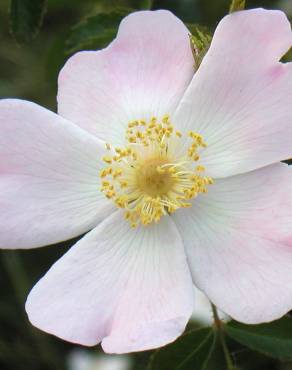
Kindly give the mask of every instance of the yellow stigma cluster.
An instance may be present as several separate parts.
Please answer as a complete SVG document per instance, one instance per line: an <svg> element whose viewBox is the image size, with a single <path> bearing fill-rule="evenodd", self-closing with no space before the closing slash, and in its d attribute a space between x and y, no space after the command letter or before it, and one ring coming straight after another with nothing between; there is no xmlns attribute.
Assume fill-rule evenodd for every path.
<svg viewBox="0 0 292 370"><path fill-rule="evenodd" d="M144 120L137 120L129 123L126 132L127 147L121 148L112 148L110 144L105 144L109 154L103 157L106 167L100 172L101 182L101 190L107 198L112 199L119 208L125 209L125 216L130 222L133 227L139 224L147 225L153 222L158 222L163 215L172 213L178 209L191 206L190 200L194 198L200 193L207 193L207 185L213 184L213 179L203 175L205 168L197 163L200 159L199 151L207 146L202 136L194 132L189 133L189 144L184 155L177 155L180 142L183 136L181 132L177 131L171 123L168 114L159 120L154 116L148 123Z"/></svg>

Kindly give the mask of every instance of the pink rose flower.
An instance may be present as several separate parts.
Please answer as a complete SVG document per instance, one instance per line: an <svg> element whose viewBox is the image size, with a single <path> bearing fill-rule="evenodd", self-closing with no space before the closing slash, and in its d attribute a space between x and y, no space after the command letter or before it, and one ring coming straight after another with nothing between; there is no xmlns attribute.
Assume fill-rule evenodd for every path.
<svg viewBox="0 0 292 370"><path fill-rule="evenodd" d="M233 318L245 323L261 323L279 318L292 308L292 170L280 161L292 156L292 64L278 62L292 44L290 24L282 12L257 9L234 13L225 17L217 27L211 46L195 76L187 27L169 11L144 11L131 14L122 21L116 38L105 50L80 52L71 57L59 75L58 115L30 102L10 99L0 101L0 226L0 245L4 248L34 248L59 242L87 232L47 273L33 288L27 299L26 310L32 325L66 340L90 346L101 343L105 352L120 353L155 348L175 340L184 330L193 310L193 284L203 291L214 304Z"/></svg>

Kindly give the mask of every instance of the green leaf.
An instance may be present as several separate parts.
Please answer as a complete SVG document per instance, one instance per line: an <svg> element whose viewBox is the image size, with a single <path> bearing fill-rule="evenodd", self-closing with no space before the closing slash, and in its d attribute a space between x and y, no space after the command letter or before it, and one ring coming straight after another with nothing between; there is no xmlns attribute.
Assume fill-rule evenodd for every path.
<svg viewBox="0 0 292 370"><path fill-rule="evenodd" d="M255 325L247 325L233 321L229 323L225 326L226 333L235 340L249 348L257 351L274 358L285 360L292 360L292 318L285 317L281 319L270 323Z"/></svg>
<svg viewBox="0 0 292 370"><path fill-rule="evenodd" d="M213 341L211 347L209 348L209 352L207 357L203 365L201 370L226 370L227 368L224 354L220 340L219 334L218 331L214 331Z"/></svg>
<svg viewBox="0 0 292 370"><path fill-rule="evenodd" d="M90 49L97 49L104 48L115 37L120 23L123 18L130 13L133 12L133 9L127 8L119 8L114 11L109 13L99 13L89 17L84 20L75 26L72 30L71 34L66 43L66 49L67 53L71 53L79 50Z"/></svg>
<svg viewBox="0 0 292 370"><path fill-rule="evenodd" d="M245 8L245 0L232 0L229 10L229 14L230 13L237 11L244 10Z"/></svg>
<svg viewBox="0 0 292 370"><path fill-rule="evenodd" d="M15 38L19 43L23 43L31 41L37 34L41 26L47 3L47 0L11 0L10 11L11 31Z"/></svg>
<svg viewBox="0 0 292 370"><path fill-rule="evenodd" d="M217 333L211 328L202 328L193 330L183 335L175 342L155 352L151 358L148 366L148 370L209 370L226 370L226 367L223 355L220 346L218 347Z"/></svg>
<svg viewBox="0 0 292 370"><path fill-rule="evenodd" d="M242 348L237 351L236 350L233 356L233 359L238 369L243 370L257 370L276 369L276 367L270 365L277 363L278 361L279 360L274 360L258 352L250 350L251 349L240 347Z"/></svg>
<svg viewBox="0 0 292 370"><path fill-rule="evenodd" d="M187 24L187 26L191 33L190 36L190 40L192 51L194 57L195 63L195 69L199 69L198 68L210 46L212 38L212 36L209 30L205 27L195 24Z"/></svg>

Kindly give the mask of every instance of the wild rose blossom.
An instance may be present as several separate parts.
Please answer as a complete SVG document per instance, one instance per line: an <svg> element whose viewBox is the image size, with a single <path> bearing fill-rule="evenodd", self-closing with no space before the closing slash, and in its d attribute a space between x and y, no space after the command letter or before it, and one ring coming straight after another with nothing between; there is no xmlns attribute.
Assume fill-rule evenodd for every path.
<svg viewBox="0 0 292 370"><path fill-rule="evenodd" d="M279 318L292 308L292 170L280 161L292 156L292 66L278 61L292 45L292 35L288 20L282 12L257 9L226 15L217 28L210 48L195 76L188 31L181 21L168 11L142 12L133 13L122 21L117 37L105 50L80 52L71 57L59 75L58 115L30 102L9 99L0 101L1 132L0 143L0 188L1 222L0 239L2 248L34 248L62 241L89 232L65 254L34 287L28 297L26 308L30 320L36 327L69 341L90 346L102 342L104 351L119 353L149 349L163 345L176 339L183 331L193 311L193 283L202 290L215 305L235 319L247 323L261 323Z"/></svg>

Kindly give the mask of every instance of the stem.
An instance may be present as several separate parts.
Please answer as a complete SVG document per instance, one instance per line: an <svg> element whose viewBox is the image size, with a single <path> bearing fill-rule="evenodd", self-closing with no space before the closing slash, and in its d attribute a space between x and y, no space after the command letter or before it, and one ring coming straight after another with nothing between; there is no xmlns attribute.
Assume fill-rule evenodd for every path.
<svg viewBox="0 0 292 370"><path fill-rule="evenodd" d="M16 251L10 251L8 252L2 252L2 260L12 284L16 297L20 306L23 306L26 299L26 296L30 288L29 280L20 258ZM54 350L49 341L43 336L39 333L27 322L29 331L34 342L38 350L39 355L46 364L50 365L52 369L61 369L61 368Z"/></svg>
<svg viewBox="0 0 292 370"><path fill-rule="evenodd" d="M224 330L223 328L223 324L220 318L219 317L217 309L215 305L211 303L212 310L214 321L215 328L217 329L222 347L227 366L228 370L236 370L233 364L233 361L230 354L226 343Z"/></svg>
<svg viewBox="0 0 292 370"><path fill-rule="evenodd" d="M245 2L247 1L243 0L232 0L230 5L229 12L230 13L237 11L244 10L245 8Z"/></svg>

